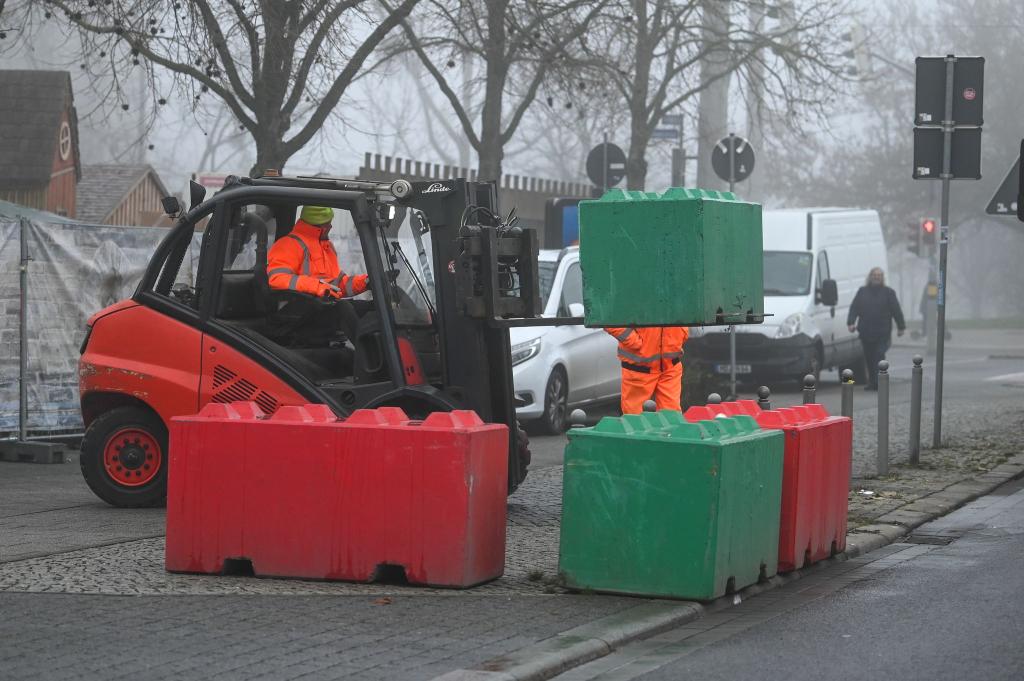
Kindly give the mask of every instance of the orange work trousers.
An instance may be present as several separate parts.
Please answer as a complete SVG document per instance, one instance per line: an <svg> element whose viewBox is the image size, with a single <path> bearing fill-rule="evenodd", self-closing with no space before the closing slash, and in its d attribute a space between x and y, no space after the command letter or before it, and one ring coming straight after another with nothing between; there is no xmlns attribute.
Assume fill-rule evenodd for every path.
<svg viewBox="0 0 1024 681"><path fill-rule="evenodd" d="M638 372L624 367L622 371L621 409L623 414L640 414L643 410L643 403L649 399L654 399L658 410L670 410L681 411L681 395L683 368L681 363L677 363L662 371L653 370L649 373Z"/></svg>

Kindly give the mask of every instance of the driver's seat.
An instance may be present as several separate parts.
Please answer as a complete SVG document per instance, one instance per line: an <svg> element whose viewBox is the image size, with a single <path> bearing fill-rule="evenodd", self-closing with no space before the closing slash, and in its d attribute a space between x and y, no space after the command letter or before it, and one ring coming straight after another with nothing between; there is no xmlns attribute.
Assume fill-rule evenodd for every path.
<svg viewBox="0 0 1024 681"><path fill-rule="evenodd" d="M249 235L255 235L255 261L251 270L223 271L221 279L221 285L216 308L215 317L235 325L258 331L265 327L267 311L267 299L262 290L268 287L266 269L268 235L266 222L260 216L248 211L242 217L237 231L241 245L248 241Z"/></svg>

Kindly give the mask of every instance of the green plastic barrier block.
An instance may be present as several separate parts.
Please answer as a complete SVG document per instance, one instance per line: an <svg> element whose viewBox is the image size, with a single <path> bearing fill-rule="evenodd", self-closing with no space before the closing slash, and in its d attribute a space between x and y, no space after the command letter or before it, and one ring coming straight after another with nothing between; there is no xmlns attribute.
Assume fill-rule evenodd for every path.
<svg viewBox="0 0 1024 681"><path fill-rule="evenodd" d="M763 258L761 205L737 200L732 193L696 189L670 188L661 194L611 189L599 200L579 202L580 256L584 282L585 324L591 326L707 325L760 322L763 317Z"/></svg>
<svg viewBox="0 0 1024 681"><path fill-rule="evenodd" d="M782 430L761 430L752 418L744 415L689 424L678 413L667 411L605 418L594 427L571 429L565 455L559 569L568 587L596 591L701 600L709 600L776 574L784 445Z"/></svg>

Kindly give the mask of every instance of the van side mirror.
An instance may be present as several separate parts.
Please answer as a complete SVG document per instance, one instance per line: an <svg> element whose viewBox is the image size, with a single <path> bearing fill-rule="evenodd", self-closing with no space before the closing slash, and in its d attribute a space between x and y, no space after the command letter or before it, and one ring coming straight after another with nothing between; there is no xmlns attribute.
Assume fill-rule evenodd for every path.
<svg viewBox="0 0 1024 681"><path fill-rule="evenodd" d="M838 301L838 293L837 282L832 279L825 279L822 283L818 292L818 302L826 306L833 307L837 305Z"/></svg>
<svg viewBox="0 0 1024 681"><path fill-rule="evenodd" d="M192 179L189 184L190 196L190 209L194 208L204 200L206 195L206 188L199 184Z"/></svg>
<svg viewBox="0 0 1024 681"><path fill-rule="evenodd" d="M165 214L171 217L177 216L181 211L180 202L176 196L166 196L161 199L161 203Z"/></svg>
<svg viewBox="0 0 1024 681"><path fill-rule="evenodd" d="M585 312L584 304L580 303L568 303L568 310L570 317L583 317Z"/></svg>

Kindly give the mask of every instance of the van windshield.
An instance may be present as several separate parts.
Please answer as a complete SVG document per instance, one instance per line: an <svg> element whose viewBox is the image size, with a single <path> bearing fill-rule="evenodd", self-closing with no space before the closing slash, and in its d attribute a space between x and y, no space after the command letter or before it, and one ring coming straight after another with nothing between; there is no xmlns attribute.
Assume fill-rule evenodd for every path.
<svg viewBox="0 0 1024 681"><path fill-rule="evenodd" d="M765 296L791 296L808 295L810 288L810 284L812 264L812 254L807 252L793 252L765 251L763 259L764 292Z"/></svg>

